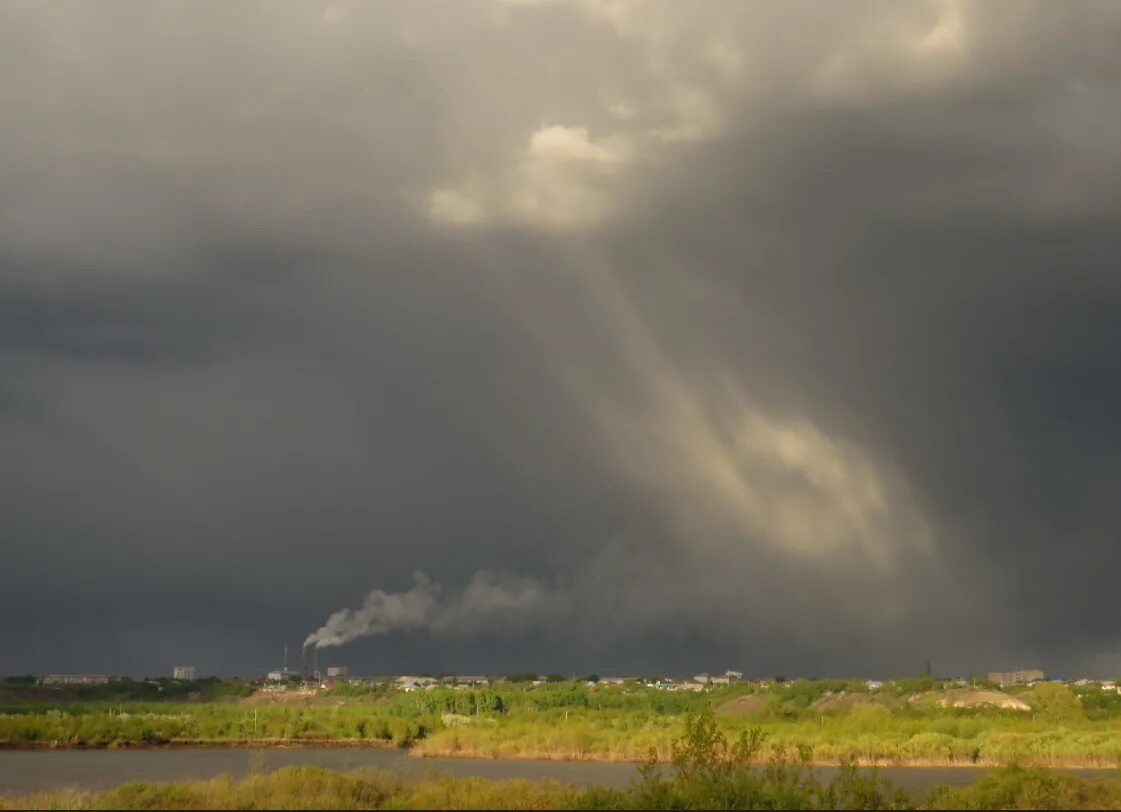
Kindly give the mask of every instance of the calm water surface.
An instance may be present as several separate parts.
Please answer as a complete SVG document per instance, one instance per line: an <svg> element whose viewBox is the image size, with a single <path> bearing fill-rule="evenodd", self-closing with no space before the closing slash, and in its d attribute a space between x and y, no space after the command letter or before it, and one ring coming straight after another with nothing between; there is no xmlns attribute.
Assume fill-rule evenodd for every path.
<svg viewBox="0 0 1121 812"><path fill-rule="evenodd" d="M371 769L399 771L411 776L441 775L474 776L490 779L522 778L551 779L572 784L624 787L638 774L635 765L587 762L479 760L475 759L415 759L402 750L345 748L261 749L225 749L76 750L0 751L0 795L16 795L68 787L103 790L131 780L164 781L211 778L223 773L242 778L254 771L271 771L289 765L314 765L338 771ZM971 768L922 768L890 767L879 770L897 786L915 790L938 784L968 784L982 772ZM837 771L833 768L817 768L821 779L828 781ZM1085 776L1110 774L1109 770L1070 771Z"/></svg>

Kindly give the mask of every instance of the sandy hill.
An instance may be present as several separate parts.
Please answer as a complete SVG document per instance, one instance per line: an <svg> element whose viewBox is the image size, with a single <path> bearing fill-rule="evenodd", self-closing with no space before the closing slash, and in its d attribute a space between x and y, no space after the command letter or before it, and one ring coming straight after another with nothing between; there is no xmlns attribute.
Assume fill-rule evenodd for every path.
<svg viewBox="0 0 1121 812"><path fill-rule="evenodd" d="M933 692L913 695L909 700L911 704L916 706L927 700L933 700L942 707L965 708L993 707L998 708L1025 711L1030 710L1030 706L1020 698L995 690L964 688L940 692Z"/></svg>
<svg viewBox="0 0 1121 812"><path fill-rule="evenodd" d="M769 706L770 696L761 694L752 694L733 699L715 708L715 714L719 716L752 715L764 712Z"/></svg>

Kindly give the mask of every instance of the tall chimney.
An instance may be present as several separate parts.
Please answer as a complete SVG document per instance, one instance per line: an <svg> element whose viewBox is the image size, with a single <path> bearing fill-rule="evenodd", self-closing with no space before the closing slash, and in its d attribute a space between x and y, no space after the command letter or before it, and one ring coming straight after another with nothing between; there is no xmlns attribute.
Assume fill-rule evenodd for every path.
<svg viewBox="0 0 1121 812"><path fill-rule="evenodd" d="M302 676L306 678L307 674L307 669L306 646L302 649L301 660L301 672Z"/></svg>
<svg viewBox="0 0 1121 812"><path fill-rule="evenodd" d="M286 642L284 645L283 668L285 672L288 670L288 645Z"/></svg>
<svg viewBox="0 0 1121 812"><path fill-rule="evenodd" d="M319 677L318 656L318 646L316 646L313 651L313 675L318 681Z"/></svg>

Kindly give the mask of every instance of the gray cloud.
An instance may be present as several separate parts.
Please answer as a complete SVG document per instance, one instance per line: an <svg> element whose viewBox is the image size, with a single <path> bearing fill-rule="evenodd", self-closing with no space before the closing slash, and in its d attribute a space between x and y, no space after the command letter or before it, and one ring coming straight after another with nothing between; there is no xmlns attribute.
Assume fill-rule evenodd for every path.
<svg viewBox="0 0 1121 812"><path fill-rule="evenodd" d="M207 670L246 673L276 666L279 651L376 586L378 612L422 570L443 585L420 618L436 635L357 611L337 617L371 631L330 653L368 670L684 670L735 663L763 672L899 673L934 664L963 672L1030 661L1051 669L1116 669L1116 633L1103 610L1118 561L1118 389L1117 160L1120 16L1109 3L757 3L746 5L576 0L439 4L118 3L101 6L6 3L0 16L0 207L0 534L5 607L0 671L59 669L158 671L187 656ZM470 634L449 634L476 572L508 573L487 595L539 584L547 613L466 612Z"/></svg>

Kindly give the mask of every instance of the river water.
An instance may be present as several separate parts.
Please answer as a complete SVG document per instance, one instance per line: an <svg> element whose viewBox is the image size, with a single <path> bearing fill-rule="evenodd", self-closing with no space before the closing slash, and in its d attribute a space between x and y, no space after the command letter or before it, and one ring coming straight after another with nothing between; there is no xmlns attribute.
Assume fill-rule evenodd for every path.
<svg viewBox="0 0 1121 812"><path fill-rule="evenodd" d="M289 765L313 765L337 771L391 770L418 777L446 775L504 779L512 778L551 779L566 783L624 787L638 775L634 764L563 761L530 761L467 759L424 759L410 757L405 751L392 749L340 748L258 749L175 748L135 750L52 750L0 751L0 795L11 796L62 788L105 789L133 780L164 781L211 778L224 773L240 778L256 771L271 771ZM879 772L897 786L911 790L927 788L936 784L969 784L982 772L974 768L884 767ZM816 768L821 778L827 782L835 773L835 768ZM1070 771L1086 776L1110 774L1109 770Z"/></svg>

